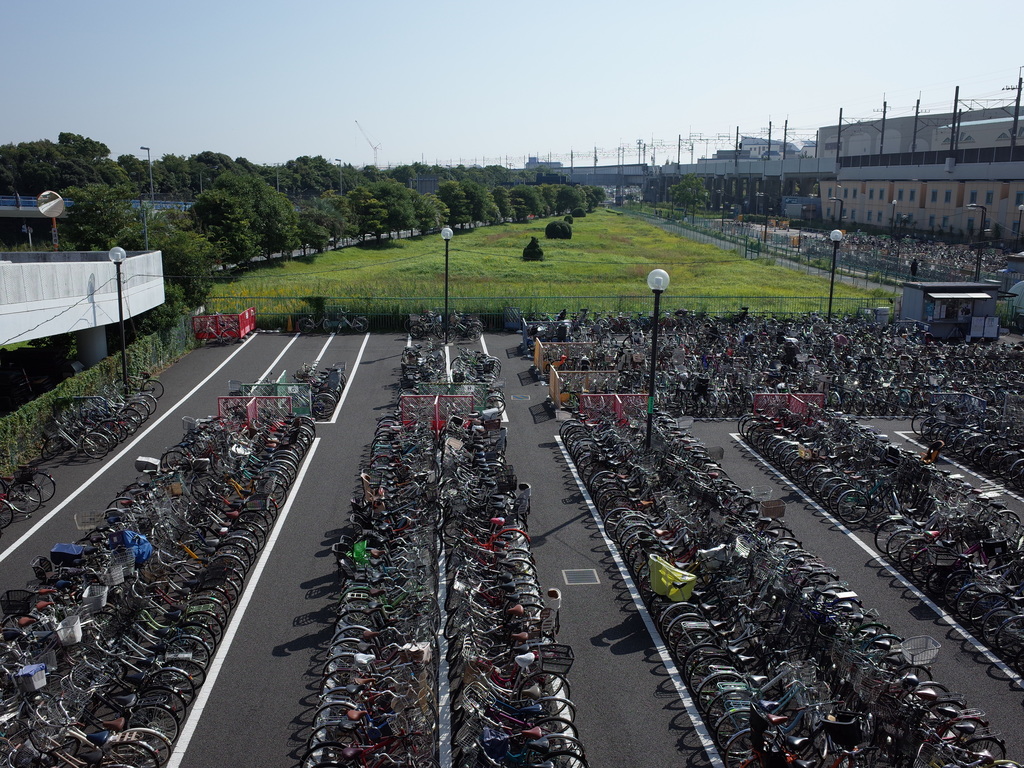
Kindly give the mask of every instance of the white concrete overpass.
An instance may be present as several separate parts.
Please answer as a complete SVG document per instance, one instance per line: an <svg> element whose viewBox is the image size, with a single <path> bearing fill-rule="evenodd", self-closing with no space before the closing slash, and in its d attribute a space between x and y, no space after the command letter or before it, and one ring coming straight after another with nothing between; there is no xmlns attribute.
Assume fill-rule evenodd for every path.
<svg viewBox="0 0 1024 768"><path fill-rule="evenodd" d="M79 360L89 367L107 356L105 326L118 323L118 297L115 265L110 260L107 252L18 252L0 253L0 346L74 331L77 337ZM161 251L144 252L129 252L122 265L122 288L125 319L136 316L165 302Z"/></svg>

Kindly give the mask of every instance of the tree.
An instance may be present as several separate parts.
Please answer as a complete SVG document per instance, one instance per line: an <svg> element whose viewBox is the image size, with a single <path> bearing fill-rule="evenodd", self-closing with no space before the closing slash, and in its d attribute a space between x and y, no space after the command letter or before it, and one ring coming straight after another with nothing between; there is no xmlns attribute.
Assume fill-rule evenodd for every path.
<svg viewBox="0 0 1024 768"><path fill-rule="evenodd" d="M680 206L685 211L692 211L707 204L708 193L701 178L694 173L683 175L679 183L669 188L669 196L673 203Z"/></svg>
<svg viewBox="0 0 1024 768"><path fill-rule="evenodd" d="M492 222L499 217L498 209L489 190L476 181L468 180L460 183L468 203L471 222Z"/></svg>
<svg viewBox="0 0 1024 768"><path fill-rule="evenodd" d="M266 256L278 252L288 254L299 245L297 213L286 197L276 192L258 176L235 173L224 173L219 176L215 184L215 190L238 203L230 212L229 221L248 228L251 232L259 254ZM197 214L205 225L213 224L209 209L200 205L200 210ZM219 226L226 226L227 222L221 222Z"/></svg>
<svg viewBox="0 0 1024 768"><path fill-rule="evenodd" d="M372 234L379 240L382 234L387 228L387 210L380 200L375 197L368 186L359 186L346 194L351 215L351 219L345 233L353 237L363 238L368 234Z"/></svg>
<svg viewBox="0 0 1024 768"><path fill-rule="evenodd" d="M522 258L527 261L538 261L543 260L544 256L543 251L536 237L531 237L530 241L523 251Z"/></svg>
<svg viewBox="0 0 1024 768"><path fill-rule="evenodd" d="M536 186L521 185L512 188L509 192L510 201L512 209L512 218L516 221L524 221L530 216L540 216L543 209L544 202Z"/></svg>
<svg viewBox="0 0 1024 768"><path fill-rule="evenodd" d="M496 187L491 190L492 198L497 208L499 217L503 221L512 217L513 213L509 194L509 190L505 187Z"/></svg>
<svg viewBox="0 0 1024 768"><path fill-rule="evenodd" d="M386 211L384 221L385 227L383 232L398 232L414 228L416 222L415 209L413 201L418 193L391 179L385 179L368 185L371 193L383 206ZM382 232L375 232L379 242Z"/></svg>
<svg viewBox="0 0 1024 768"><path fill-rule="evenodd" d="M449 219L449 211L442 201L435 195L431 194L417 195L414 201L414 206L416 222L416 227L421 234L429 234L441 227Z"/></svg>
<svg viewBox="0 0 1024 768"><path fill-rule="evenodd" d="M439 184L437 196L447 207L449 211L449 218L447 223L454 226L459 226L467 224L473 220L471 207L469 199L460 182L453 181L444 181Z"/></svg>
<svg viewBox="0 0 1024 768"><path fill-rule="evenodd" d="M572 239L572 226L564 220L557 220L549 222L545 229L545 237L549 239Z"/></svg>
<svg viewBox="0 0 1024 768"><path fill-rule="evenodd" d="M556 191L554 212L558 214L566 213L571 211L575 208L582 208L586 203L586 197L581 188L564 185L560 185Z"/></svg>
<svg viewBox="0 0 1024 768"><path fill-rule="evenodd" d="M600 186L588 185L582 188L587 199L586 208L589 212L593 212L599 205L605 201L606 197L606 192L604 188Z"/></svg>
<svg viewBox="0 0 1024 768"><path fill-rule="evenodd" d="M66 246L85 251L96 250L105 251L117 244L129 250L142 247L141 227L138 215L132 208L130 200L133 196L131 187L126 184L111 186L104 184L91 184L83 186L67 188L66 193L76 203L68 209L66 220L61 225L62 238Z"/></svg>
<svg viewBox="0 0 1024 768"><path fill-rule="evenodd" d="M199 229L216 249L216 259L219 264L242 264L260 256L260 246L255 232L249 222L249 211L243 200L223 188L215 188L206 191L197 198L190 211L195 218Z"/></svg>

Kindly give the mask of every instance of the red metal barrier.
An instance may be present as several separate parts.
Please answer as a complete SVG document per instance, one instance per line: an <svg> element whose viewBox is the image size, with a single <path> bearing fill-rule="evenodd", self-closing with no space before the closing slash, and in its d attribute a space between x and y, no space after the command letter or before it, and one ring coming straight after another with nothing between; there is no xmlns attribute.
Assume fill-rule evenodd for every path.
<svg viewBox="0 0 1024 768"><path fill-rule="evenodd" d="M256 317L254 306L239 314L228 314L200 315L192 317L192 327L196 338L202 340L219 339L242 339L255 329Z"/></svg>

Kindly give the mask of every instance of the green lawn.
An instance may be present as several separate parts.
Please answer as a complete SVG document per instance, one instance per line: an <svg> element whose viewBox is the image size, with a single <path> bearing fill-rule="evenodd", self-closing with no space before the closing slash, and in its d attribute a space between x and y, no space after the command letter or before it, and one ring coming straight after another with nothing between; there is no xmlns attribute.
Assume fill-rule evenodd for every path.
<svg viewBox="0 0 1024 768"><path fill-rule="evenodd" d="M828 296L828 281L761 261L746 260L732 252L682 239L630 216L600 210L574 222L572 240L545 240L543 232L550 219L457 232L449 247L450 295L454 298L515 298L517 306L529 305L528 297L637 297L650 300L645 277L654 268L666 269L672 280L664 300L675 306L683 296L815 297ZM442 297L444 289L444 243L439 234L407 240L386 242L380 247L371 244L259 268L214 287L212 296L237 297L235 301L211 301L211 310L236 311L237 300L249 297L279 298L285 311L301 311L304 296L344 297L350 307L363 312L385 309L386 299ZM532 235L540 240L546 259L541 262L524 262L520 255ZM837 282L834 296L867 299L874 294Z"/></svg>

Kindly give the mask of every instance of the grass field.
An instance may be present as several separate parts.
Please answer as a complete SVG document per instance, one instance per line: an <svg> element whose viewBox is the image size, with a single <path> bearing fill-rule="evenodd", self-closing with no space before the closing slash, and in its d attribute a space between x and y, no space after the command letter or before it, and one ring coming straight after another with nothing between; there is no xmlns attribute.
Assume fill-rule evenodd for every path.
<svg viewBox="0 0 1024 768"><path fill-rule="evenodd" d="M486 299L515 297L520 305L529 305L528 297L637 297L650 300L645 277L654 268L666 269L672 280L664 300L689 296L820 297L828 294L828 281L763 261L747 260L732 252L682 239L630 216L603 209L574 222L572 240L545 240L543 232L550 219L457 232L449 247L450 297L480 299L481 306L491 304ZM306 258L271 263L213 287L210 310L237 311L238 301L252 296L278 299L285 312L307 311L306 297L342 297L359 312L387 311L388 299L430 299L427 304L436 306L444 291L444 243L439 234L375 245L369 244ZM523 262L522 250L535 235L544 249L544 262ZM865 299L877 295L837 282L834 296ZM483 307L464 306L467 311L484 311Z"/></svg>

